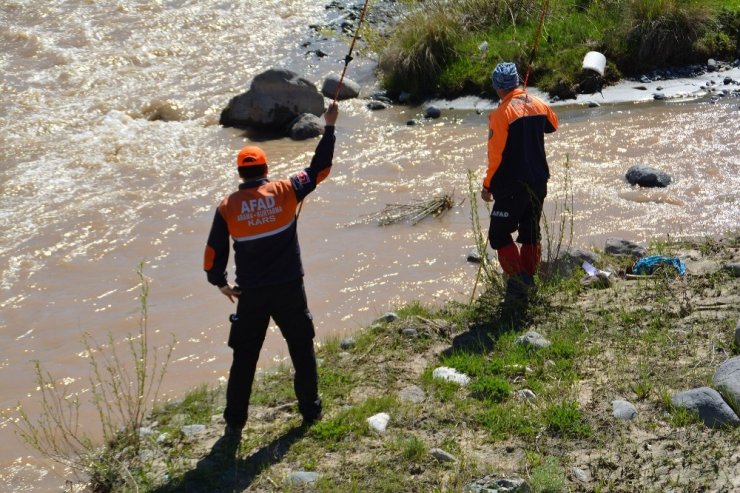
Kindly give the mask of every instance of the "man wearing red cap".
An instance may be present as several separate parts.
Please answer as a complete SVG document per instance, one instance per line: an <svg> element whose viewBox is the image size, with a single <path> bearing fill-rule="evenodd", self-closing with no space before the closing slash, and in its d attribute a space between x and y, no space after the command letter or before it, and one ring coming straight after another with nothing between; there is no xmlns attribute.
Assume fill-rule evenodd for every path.
<svg viewBox="0 0 740 493"><path fill-rule="evenodd" d="M335 143L334 128L338 115L338 106L333 102L324 115L325 129L309 167L287 179L272 182L267 179L267 159L263 150L255 146L244 147L238 154L237 165L242 182L238 190L224 199L217 208L205 251L204 267L209 282L217 287L231 301L238 300L236 315L232 315L228 344L233 350L233 360L228 379L224 416L226 423L225 437L238 444L247 419L249 400L257 363L270 318L274 320L286 340L295 371L294 387L304 424L310 424L321 417L321 403L318 393L316 360L313 346L314 326L307 305L303 282L303 271L297 234L296 212L298 205L330 173ZM236 286L228 285L226 271L229 255L229 236L233 239L236 268Z"/></svg>
<svg viewBox="0 0 740 493"><path fill-rule="evenodd" d="M530 291L534 286L534 277L541 258L540 225L543 203L547 193L547 183L550 176L544 145L544 134L555 132L559 124L557 116L545 102L526 93L519 85L519 78L515 63L505 62L497 65L492 74L492 85L501 101L498 107L489 114L488 166L480 197L487 202L494 201L489 230L489 241L492 248L496 250L503 272L507 275L507 288L501 307L501 317L504 322L518 322L526 308ZM518 231L517 243L521 243L521 250L512 239L513 231Z"/></svg>

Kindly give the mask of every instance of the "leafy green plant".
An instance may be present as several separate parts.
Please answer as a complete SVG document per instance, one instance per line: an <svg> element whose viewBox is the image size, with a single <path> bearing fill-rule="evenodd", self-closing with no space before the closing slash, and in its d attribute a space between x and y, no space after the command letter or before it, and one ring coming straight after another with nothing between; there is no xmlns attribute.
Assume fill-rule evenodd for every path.
<svg viewBox="0 0 740 493"><path fill-rule="evenodd" d="M505 380L498 377L485 375L479 378L472 383L469 388L472 395L479 399L495 402L501 402L507 399L511 393L511 387L508 381Z"/></svg>
<svg viewBox="0 0 740 493"><path fill-rule="evenodd" d="M583 437L588 436L591 432L589 425L584 421L582 413L577 403L565 401L549 406L545 412L545 420L549 428L556 434L564 436Z"/></svg>

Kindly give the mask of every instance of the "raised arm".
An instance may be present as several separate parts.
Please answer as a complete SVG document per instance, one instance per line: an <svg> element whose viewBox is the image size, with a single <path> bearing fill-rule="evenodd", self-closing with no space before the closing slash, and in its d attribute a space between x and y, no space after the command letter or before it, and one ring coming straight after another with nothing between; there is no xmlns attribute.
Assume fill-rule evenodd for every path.
<svg viewBox="0 0 740 493"><path fill-rule="evenodd" d="M322 137L317 146L313 157L310 166L297 174L290 177L291 183L295 191L296 197L299 202L315 189L317 185L329 175L332 164L335 141L335 124L338 117L338 104L332 103L324 114L324 118L326 123L323 137Z"/></svg>

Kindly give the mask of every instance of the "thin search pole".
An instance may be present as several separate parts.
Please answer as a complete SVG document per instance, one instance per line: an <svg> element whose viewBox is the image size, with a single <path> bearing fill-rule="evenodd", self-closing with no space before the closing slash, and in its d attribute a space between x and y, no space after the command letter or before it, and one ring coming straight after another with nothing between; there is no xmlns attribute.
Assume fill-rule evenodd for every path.
<svg viewBox="0 0 740 493"><path fill-rule="evenodd" d="M368 6L370 0L365 0L361 13L357 28L353 37L348 53L345 57L344 62L344 66L333 99L332 104L336 104L343 82L349 64L352 60L352 53L359 35L360 30L363 23ZM304 201L303 200L299 203L296 215L296 221L301 213Z"/></svg>
<svg viewBox="0 0 740 493"><path fill-rule="evenodd" d="M338 83L333 100L333 103L336 103L349 64L352 59L352 53L359 35L360 30L365 17L369 2L369 0L365 0L361 13L357 28L351 43L349 51L344 60L345 64Z"/></svg>
<svg viewBox="0 0 740 493"><path fill-rule="evenodd" d="M531 67L534 61L534 60L544 22L544 18L547 10L549 6L549 0L543 0L543 4L539 19L538 26L535 36L533 47L527 69L523 85L525 91L527 86L531 70Z"/></svg>

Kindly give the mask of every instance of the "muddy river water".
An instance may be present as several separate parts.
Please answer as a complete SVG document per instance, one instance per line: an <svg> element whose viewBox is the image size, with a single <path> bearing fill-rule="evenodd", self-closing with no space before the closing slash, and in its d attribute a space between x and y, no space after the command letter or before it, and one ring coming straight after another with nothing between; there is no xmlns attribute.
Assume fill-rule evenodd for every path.
<svg viewBox="0 0 740 493"><path fill-rule="evenodd" d="M199 384L218 385L227 374L231 356L226 344L230 303L206 282L202 269L203 248L217 201L237 186L234 153L249 140L239 131L218 126L219 110L258 73L273 66L289 67L320 85L325 75L340 71L346 43L326 43L329 57L306 56L302 43L317 40L306 25L326 22L324 4L305 0L197 0L94 2L85 1L4 0L0 16L0 401L2 409L10 412L19 402L32 416L39 406L32 361L37 360L70 390L85 392L89 370L80 337L87 332L100 341L110 332L118 342L137 329L139 317L137 266L141 261L150 280L149 319L152 345L166 344L173 334L177 342L163 389L166 398L175 398ZM406 120L419 117L423 108L402 106L371 113L361 99L342 102L333 173L306 202L299 223L308 297L320 340L352 333L384 312L410 299L428 303L468 299L477 268L465 260L473 246L467 176L469 168L482 177L485 162L486 114L492 103L450 104L442 118L407 127ZM716 235L739 226L740 198L738 98L728 97L711 104L710 99L557 107L562 127L546 141L552 171L548 215L555 225L554 208L566 196L566 167L572 182L575 245L600 247L611 235L644 243L668 235ZM55 491L64 480L14 435L10 416L0 421L0 481L3 491ZM444 216L412 226L346 225L393 202L406 203L444 193L455 194L455 207ZM315 143L283 139L259 143L269 155L271 176L281 178L309 163ZM635 164L649 164L672 174L675 183L665 190L638 190L624 181L625 170ZM359 58L350 68L350 76L362 84L364 93L373 93L372 59ZM262 367L284 359L287 352L278 333L272 332L264 346ZM94 422L91 408L83 408L84 423Z"/></svg>

